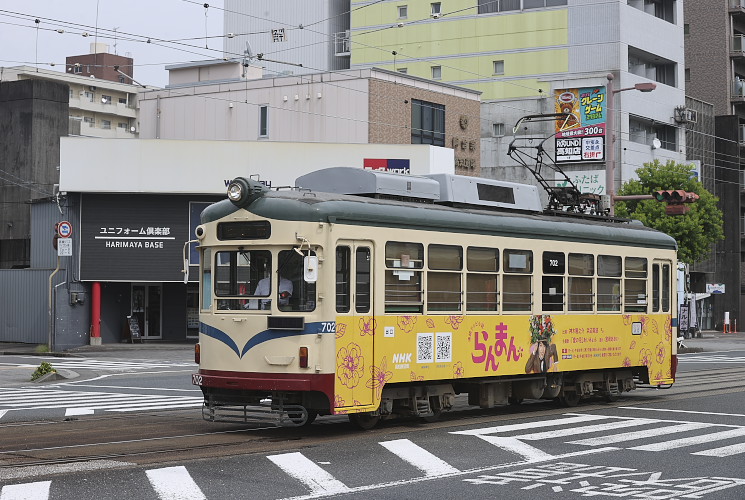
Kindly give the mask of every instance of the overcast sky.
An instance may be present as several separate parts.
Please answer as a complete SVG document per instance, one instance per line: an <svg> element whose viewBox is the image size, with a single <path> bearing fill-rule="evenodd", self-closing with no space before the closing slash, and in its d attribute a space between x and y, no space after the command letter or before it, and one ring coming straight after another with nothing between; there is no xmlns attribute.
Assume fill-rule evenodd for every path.
<svg viewBox="0 0 745 500"><path fill-rule="evenodd" d="M64 71L65 57L90 53L90 44L96 41L109 44L109 52L134 58L134 77L139 83L162 87L167 84L168 74L164 68L167 64L222 58L223 38L223 0L209 0L210 8L204 9L204 2L190 0L28 0L0 0L0 67L26 65L53 70Z"/></svg>

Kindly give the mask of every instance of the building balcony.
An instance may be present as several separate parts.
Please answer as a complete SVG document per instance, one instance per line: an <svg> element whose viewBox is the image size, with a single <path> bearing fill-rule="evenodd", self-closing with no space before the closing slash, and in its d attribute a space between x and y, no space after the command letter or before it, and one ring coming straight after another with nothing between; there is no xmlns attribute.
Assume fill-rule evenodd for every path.
<svg viewBox="0 0 745 500"><path fill-rule="evenodd" d="M745 16L745 0L729 0L729 11L734 15L741 15Z"/></svg>
<svg viewBox="0 0 745 500"><path fill-rule="evenodd" d="M136 118L137 111L135 107L120 103L105 103L98 100L91 101L83 96L74 96L70 98L69 103L70 108L90 112L117 116L125 118Z"/></svg>

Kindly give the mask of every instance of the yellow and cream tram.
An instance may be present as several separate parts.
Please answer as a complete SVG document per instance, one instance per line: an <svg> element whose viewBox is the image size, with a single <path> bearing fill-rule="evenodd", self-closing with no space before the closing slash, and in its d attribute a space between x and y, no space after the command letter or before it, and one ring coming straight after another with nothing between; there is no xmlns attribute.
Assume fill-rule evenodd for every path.
<svg viewBox="0 0 745 500"><path fill-rule="evenodd" d="M335 167L298 179L298 185L313 189L271 190L253 179L239 178L230 183L227 200L208 206L197 229L200 255L200 332L196 355L200 369L192 377L205 395L204 415L209 421L233 417L246 421L263 412L301 425L320 415L347 414L352 422L367 429L390 415L417 415L431 420L452 407L457 394L467 394L469 404L487 407L534 398L551 398L570 406L593 393L611 400L641 384L663 387L674 383L676 366L675 297L676 242L670 237L636 223L538 213L535 203L521 206L519 200L534 187L444 174L425 178ZM353 195L337 194L346 180ZM456 197L447 195L461 186L466 190Z"/></svg>

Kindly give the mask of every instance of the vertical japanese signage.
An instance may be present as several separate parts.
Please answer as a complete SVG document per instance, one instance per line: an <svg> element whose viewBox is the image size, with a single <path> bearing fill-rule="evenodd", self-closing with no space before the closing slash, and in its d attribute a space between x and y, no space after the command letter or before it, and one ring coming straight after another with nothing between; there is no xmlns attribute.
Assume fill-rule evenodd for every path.
<svg viewBox="0 0 745 500"><path fill-rule="evenodd" d="M605 161L604 151L606 127L606 88L602 86L568 89L555 90L555 113L566 113L566 117L557 119L555 132L556 163Z"/></svg>

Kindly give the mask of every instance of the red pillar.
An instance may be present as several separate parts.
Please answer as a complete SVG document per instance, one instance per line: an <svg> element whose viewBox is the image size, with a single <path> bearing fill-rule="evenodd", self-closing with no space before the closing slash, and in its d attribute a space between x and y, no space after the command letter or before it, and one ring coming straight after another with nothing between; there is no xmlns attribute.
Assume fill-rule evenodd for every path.
<svg viewBox="0 0 745 500"><path fill-rule="evenodd" d="M92 286L91 309L91 338L100 338L101 333L100 330L101 306L101 287L100 282L93 282Z"/></svg>

